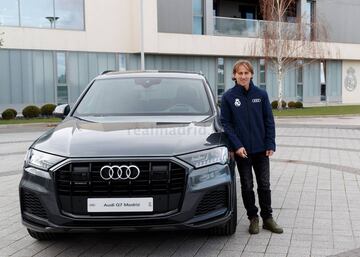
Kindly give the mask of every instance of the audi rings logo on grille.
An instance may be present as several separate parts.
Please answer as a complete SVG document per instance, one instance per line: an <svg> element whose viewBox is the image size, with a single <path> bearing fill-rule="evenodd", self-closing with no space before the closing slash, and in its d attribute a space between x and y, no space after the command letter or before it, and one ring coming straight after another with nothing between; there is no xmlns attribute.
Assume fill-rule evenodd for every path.
<svg viewBox="0 0 360 257"><path fill-rule="evenodd" d="M140 173L140 169L136 166L134 165L126 166L128 165L123 165L119 166L115 165L111 166L107 165L101 168L100 173L101 178L105 180L124 180L128 179L133 180L139 177Z"/></svg>

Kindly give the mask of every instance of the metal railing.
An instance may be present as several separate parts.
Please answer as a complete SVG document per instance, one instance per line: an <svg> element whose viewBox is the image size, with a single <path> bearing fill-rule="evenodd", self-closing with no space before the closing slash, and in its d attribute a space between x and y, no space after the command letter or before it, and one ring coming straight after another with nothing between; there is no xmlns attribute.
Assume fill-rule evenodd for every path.
<svg viewBox="0 0 360 257"><path fill-rule="evenodd" d="M234 18L222 17L214 17L214 35L229 36L252 37L259 37L259 21L257 20L251 20Z"/></svg>
<svg viewBox="0 0 360 257"><path fill-rule="evenodd" d="M222 17L216 16L218 17L214 17L214 35L225 36L235 36L242 37L259 38L263 38L267 32L267 36L272 36L276 37L276 32L280 24L281 34L287 36L283 39L289 39L296 40L300 37L310 38L311 25L305 24L286 22L279 22L259 20L243 19L236 18Z"/></svg>

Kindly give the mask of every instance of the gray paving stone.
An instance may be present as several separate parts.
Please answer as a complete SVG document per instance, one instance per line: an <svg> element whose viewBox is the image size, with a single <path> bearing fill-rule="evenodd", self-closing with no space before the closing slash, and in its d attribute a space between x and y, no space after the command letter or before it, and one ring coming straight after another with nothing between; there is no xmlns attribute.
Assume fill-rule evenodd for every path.
<svg viewBox="0 0 360 257"><path fill-rule="evenodd" d="M287 254L289 247L287 246L270 245L269 245L266 251L266 253L284 254Z"/></svg>
<svg viewBox="0 0 360 257"><path fill-rule="evenodd" d="M325 256L331 255L333 252L333 248L317 247L312 247L311 250L311 256L316 256L320 255Z"/></svg>
<svg viewBox="0 0 360 257"><path fill-rule="evenodd" d="M60 253L67 249L69 242L65 242L59 241L54 243L48 247L34 255L36 257L43 257L52 256L56 256Z"/></svg>
<svg viewBox="0 0 360 257"><path fill-rule="evenodd" d="M290 247L288 251L288 256L295 255L308 256L310 255L311 247L300 247L290 246Z"/></svg>
<svg viewBox="0 0 360 257"><path fill-rule="evenodd" d="M333 249L334 247L334 243L331 239L331 241L312 241L312 248L322 248Z"/></svg>
<svg viewBox="0 0 360 257"><path fill-rule="evenodd" d="M316 235L327 235L333 233L331 226L330 228L328 227L329 228L324 228L313 230L313 234Z"/></svg>
<svg viewBox="0 0 360 257"><path fill-rule="evenodd" d="M206 249L201 248L196 254L195 257L216 257L220 254L221 250L212 249L208 249L204 248ZM160 256L164 256L162 255L157 255Z"/></svg>
<svg viewBox="0 0 360 257"><path fill-rule="evenodd" d="M333 230L333 235L336 236L351 236L353 235L351 230Z"/></svg>
<svg viewBox="0 0 360 257"><path fill-rule="evenodd" d="M269 244L270 237L268 238L261 238L254 236L255 237L251 237L247 243L248 247L249 245L252 246L259 246L257 245L265 246Z"/></svg>
<svg viewBox="0 0 360 257"><path fill-rule="evenodd" d="M233 251L242 252L246 246L246 244L240 244L232 243L228 243L230 244L226 244L222 250L227 251Z"/></svg>
<svg viewBox="0 0 360 257"><path fill-rule="evenodd" d="M332 234L328 234L326 235L313 235L312 240L315 241L329 241L329 242L334 240L334 238Z"/></svg>
<svg viewBox="0 0 360 257"><path fill-rule="evenodd" d="M282 254L276 253L277 254L271 253L267 253L263 256L266 257L286 257L286 254Z"/></svg>
<svg viewBox="0 0 360 257"><path fill-rule="evenodd" d="M343 149L354 148L352 141L345 138L351 136L360 139L360 132L353 130L313 128L303 129L281 128L278 137L282 140L279 147L271 163L272 172L271 176L274 216L285 229L285 235L276 235L262 229L259 235L250 236L247 232L248 222L242 202L239 197L239 224L237 232L233 237L218 238L199 235L175 233L173 237L166 238L166 234L142 233L130 234L128 240L109 241L109 236L94 242L94 236L86 236L85 243L77 246L81 239L75 236L70 240L64 239L46 244L39 243L29 237L20 222L17 187L21 175L10 176L7 172L0 179L0 256L12 255L19 256L69 256L73 255L92 256L195 256L265 256L269 257L314 256L322 257L333 254L340 254L340 256L360 256L356 251L347 252L360 244L360 174L353 173L356 169L360 170L360 154ZM23 155L11 155L24 150L36 134L29 133L19 137L19 141L6 150L0 151L0 155L4 154L9 158L0 158L0 164L4 171L12 167L5 162L22 162ZM293 163L280 162L275 159L282 160L291 159L305 162ZM331 141L333 147L341 148L341 150L325 149ZM337 170L338 167L355 167L354 170L347 168L345 172ZM131 240L138 237L142 244L132 244ZM8 137L0 133L0 142ZM332 141L327 138L332 136L339 138ZM327 165L313 166L317 163L324 163ZM294 144L306 147L293 147ZM310 166L309 161L314 162Z"/></svg>
<svg viewBox="0 0 360 257"><path fill-rule="evenodd" d="M312 234L310 233L311 234L306 234L294 233L293 235L292 233L291 241L311 241L312 239Z"/></svg>
<svg viewBox="0 0 360 257"><path fill-rule="evenodd" d="M290 247L303 248L301 247L307 248L311 248L311 246L312 242L310 241L306 241L292 240L290 244Z"/></svg>
<svg viewBox="0 0 360 257"><path fill-rule="evenodd" d="M242 253L241 257L264 257L264 254L262 253L255 253L245 252L243 253Z"/></svg>
<svg viewBox="0 0 360 257"><path fill-rule="evenodd" d="M224 250L220 252L218 256L219 257L239 257L241 256L241 252L235 251Z"/></svg>
<svg viewBox="0 0 360 257"><path fill-rule="evenodd" d="M304 235L312 235L312 229L308 228L294 228L293 231L293 236L296 235L300 234L301 236L301 234Z"/></svg>
<svg viewBox="0 0 360 257"><path fill-rule="evenodd" d="M265 253L267 246L268 245L247 245L244 250L245 253Z"/></svg>

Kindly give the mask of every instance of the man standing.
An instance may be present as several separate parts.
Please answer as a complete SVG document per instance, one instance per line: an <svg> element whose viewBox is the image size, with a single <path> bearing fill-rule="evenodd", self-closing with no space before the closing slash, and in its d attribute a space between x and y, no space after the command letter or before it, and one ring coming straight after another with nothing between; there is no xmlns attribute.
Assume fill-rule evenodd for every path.
<svg viewBox="0 0 360 257"><path fill-rule="evenodd" d="M283 233L283 229L275 222L272 216L271 200L270 179L269 157L272 156L276 148L275 143L275 125L273 116L267 93L253 84L252 79L254 72L251 63L245 60L239 60L234 64L233 71L233 80L237 83L234 87L230 89L223 95L221 105L221 121L225 131L228 136L231 146L235 152L235 158L240 176L242 196L247 215L250 221L249 234L255 234L259 233L259 224L258 209L255 204L255 199L252 168L254 170L258 186L257 191L258 191L259 203L261 209L260 214L263 221L263 228L271 231L275 233Z"/></svg>

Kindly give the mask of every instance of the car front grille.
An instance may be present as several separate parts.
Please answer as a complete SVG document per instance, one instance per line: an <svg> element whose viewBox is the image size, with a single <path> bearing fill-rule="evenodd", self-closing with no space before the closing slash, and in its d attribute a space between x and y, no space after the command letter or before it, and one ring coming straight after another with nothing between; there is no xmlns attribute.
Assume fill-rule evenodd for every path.
<svg viewBox="0 0 360 257"><path fill-rule="evenodd" d="M205 194L198 206L196 210L195 216L205 214L212 211L223 208L228 206L228 190L226 186L222 186L217 188L212 191Z"/></svg>
<svg viewBox="0 0 360 257"><path fill-rule="evenodd" d="M38 197L33 194L33 193L22 190L21 193L21 198L22 207L23 211L31 214L41 218L46 219L48 218L47 214Z"/></svg>
<svg viewBox="0 0 360 257"><path fill-rule="evenodd" d="M168 212L178 208L184 193L186 177L186 170L182 166L170 161L104 161L102 162L76 162L68 164L55 171L55 179L57 193L62 210L68 213L79 215L114 215L114 213L93 213L89 214L87 211L87 198L112 198L153 197L154 201L154 210L151 214ZM140 169L140 175L135 179L115 179L104 180L100 175L100 169L106 165L110 166L135 165ZM122 215L120 212L115 215ZM132 213L124 213L128 215Z"/></svg>

